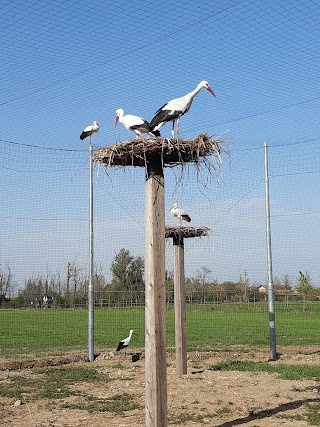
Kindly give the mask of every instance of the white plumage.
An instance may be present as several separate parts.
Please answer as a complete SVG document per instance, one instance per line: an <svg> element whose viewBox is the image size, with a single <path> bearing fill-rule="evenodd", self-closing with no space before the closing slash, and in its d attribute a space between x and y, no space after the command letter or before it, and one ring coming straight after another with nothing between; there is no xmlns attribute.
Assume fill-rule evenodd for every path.
<svg viewBox="0 0 320 427"><path fill-rule="evenodd" d="M131 329L129 333L129 336L123 340L119 342L118 346L116 350L117 351L119 351L129 346L132 336L134 333L135 332Z"/></svg>
<svg viewBox="0 0 320 427"><path fill-rule="evenodd" d="M98 132L100 127L99 123L96 121L94 121L92 125L87 126L83 131L80 136L81 141L82 140L96 132Z"/></svg>
<svg viewBox="0 0 320 427"><path fill-rule="evenodd" d="M160 133L158 130L150 131L150 123L141 117L133 115L127 114L129 115L124 115L124 110L119 108L116 112L115 128L117 125L118 121L123 124L128 131L132 131L136 134L136 138L142 137L143 138L142 134L146 133L152 137L160 137Z"/></svg>
<svg viewBox="0 0 320 427"><path fill-rule="evenodd" d="M177 218L181 220L186 220L184 221L190 222L191 220L190 216L182 209L180 207L179 209L176 202L170 209L170 212L172 216Z"/></svg>
<svg viewBox="0 0 320 427"><path fill-rule="evenodd" d="M172 138L174 138L174 128L176 123L176 137L179 138L179 121L181 116L188 112L192 104L194 97L198 94L200 90L204 88L208 90L214 97L216 97L215 93L211 89L207 81L201 81L195 89L191 92L180 98L174 99L170 101L161 107L155 114L150 123L150 130L157 130L163 125L167 122L172 121Z"/></svg>

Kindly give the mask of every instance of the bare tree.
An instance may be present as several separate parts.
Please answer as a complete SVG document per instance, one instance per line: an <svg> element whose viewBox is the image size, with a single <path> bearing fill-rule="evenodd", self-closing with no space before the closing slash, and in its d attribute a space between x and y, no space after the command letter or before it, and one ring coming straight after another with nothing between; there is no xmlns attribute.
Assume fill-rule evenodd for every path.
<svg viewBox="0 0 320 427"><path fill-rule="evenodd" d="M75 260L71 261L73 262L68 262L67 265L66 286L65 293L65 300L67 307L73 306L74 308L76 301L79 296L81 297L82 289L81 284L85 284L85 280L80 276L81 270L77 265ZM74 288L71 290L71 286Z"/></svg>
<svg viewBox="0 0 320 427"><path fill-rule="evenodd" d="M8 266L2 269L0 265L0 307L4 303L9 294L13 287L13 283L12 276L11 268Z"/></svg>
<svg viewBox="0 0 320 427"><path fill-rule="evenodd" d="M93 280L95 292L95 299L98 304L102 307L107 300L107 285L105 277L103 274L103 269L101 265L99 266L95 265L94 271L95 271ZM87 278L85 282L85 286L86 290L88 287L89 281Z"/></svg>
<svg viewBox="0 0 320 427"><path fill-rule="evenodd" d="M243 301L245 301L245 303L248 299L249 279L247 271L244 271L243 275L240 275L240 277L239 282L243 291Z"/></svg>
<svg viewBox="0 0 320 427"><path fill-rule="evenodd" d="M211 270L204 266L198 270L198 273L196 277L201 287L201 290L203 301L204 304L206 301L206 286L208 276L211 274Z"/></svg>
<svg viewBox="0 0 320 427"><path fill-rule="evenodd" d="M202 287L203 286L206 284L208 276L211 274L211 270L208 268L204 266L198 270L197 278L198 277Z"/></svg>

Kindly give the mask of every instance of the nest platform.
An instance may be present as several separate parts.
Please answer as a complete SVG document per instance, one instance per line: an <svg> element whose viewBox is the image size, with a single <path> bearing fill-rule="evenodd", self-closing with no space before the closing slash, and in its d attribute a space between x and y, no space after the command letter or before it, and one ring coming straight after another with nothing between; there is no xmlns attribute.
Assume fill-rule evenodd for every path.
<svg viewBox="0 0 320 427"><path fill-rule="evenodd" d="M207 157L213 155L216 159L216 164L221 165L222 162L221 157L222 152L227 152L224 148L226 141L220 137L211 137L206 134L202 134L192 140L160 138L139 140L135 139L118 143L108 147L97 150L94 154L94 162L103 164L108 167L123 167L128 166L145 167L154 161L161 161L163 167L172 167L186 163L197 163L204 162Z"/></svg>
<svg viewBox="0 0 320 427"><path fill-rule="evenodd" d="M207 227L199 227L177 226L166 226L165 229L165 237L168 238L180 239L183 238L189 238L207 236L210 229Z"/></svg>

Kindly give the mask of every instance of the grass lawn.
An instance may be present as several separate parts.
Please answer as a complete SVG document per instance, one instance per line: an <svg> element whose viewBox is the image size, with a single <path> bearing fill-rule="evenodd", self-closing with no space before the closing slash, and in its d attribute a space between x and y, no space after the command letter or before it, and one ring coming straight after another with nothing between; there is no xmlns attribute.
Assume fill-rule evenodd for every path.
<svg viewBox="0 0 320 427"><path fill-rule="evenodd" d="M0 310L0 357L19 357L30 354L35 355L47 354L56 355L73 350L87 352L87 324L88 314L86 310L34 310ZM265 305L253 309L245 304L231 309L231 305L215 307L209 306L198 308L187 309L187 340L188 350L201 350L205 351L235 345L250 346L269 345L269 335L268 314ZM137 331L132 343L133 347L144 348L144 308L137 309L96 309L95 314L95 351L101 351L115 348L119 340L127 337L130 327ZM320 304L312 306L306 311L292 309L286 311L281 304L276 309L276 332L278 345L319 345ZM171 307L167 312L167 344L169 348L174 346L174 312Z"/></svg>

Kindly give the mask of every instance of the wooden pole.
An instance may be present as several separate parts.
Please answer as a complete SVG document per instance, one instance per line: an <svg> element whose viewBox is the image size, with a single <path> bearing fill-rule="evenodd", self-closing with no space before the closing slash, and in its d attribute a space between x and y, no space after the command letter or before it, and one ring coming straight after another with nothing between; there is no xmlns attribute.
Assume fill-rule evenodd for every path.
<svg viewBox="0 0 320 427"><path fill-rule="evenodd" d="M145 299L146 303L145 316L145 377L146 399L145 403L146 409L146 427L167 427L167 386L166 363L166 296L165 273L165 227L164 204L164 178L161 158L148 162L146 174L146 227L145 281Z"/></svg>
<svg viewBox="0 0 320 427"><path fill-rule="evenodd" d="M89 137L89 159L90 163L89 172L90 177L89 182L89 275L88 298L88 357L90 362L94 362L94 302L95 298L94 289L94 257L93 253L94 245L93 222L93 150L91 138L91 134Z"/></svg>
<svg viewBox="0 0 320 427"><path fill-rule="evenodd" d="M175 337L176 359L176 371L177 375L183 375L187 373L187 361L186 338L186 323L185 300L185 284L184 261L184 242L182 236L176 236L173 238L174 256L174 297L175 319Z"/></svg>

